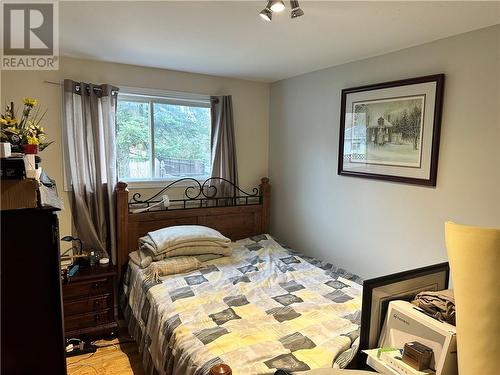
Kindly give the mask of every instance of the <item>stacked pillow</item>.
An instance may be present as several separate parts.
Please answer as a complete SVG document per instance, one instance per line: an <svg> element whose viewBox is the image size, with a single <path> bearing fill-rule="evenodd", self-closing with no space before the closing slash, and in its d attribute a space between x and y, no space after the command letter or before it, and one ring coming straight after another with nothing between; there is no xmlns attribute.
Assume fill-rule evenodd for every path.
<svg viewBox="0 0 500 375"><path fill-rule="evenodd" d="M130 255L131 260L144 268L148 267L151 263L174 257L196 256L201 261L209 260L218 257L231 255L230 239L224 236L219 232L211 228L197 225L183 225L164 228L149 233L145 236L139 239L139 251Z"/></svg>

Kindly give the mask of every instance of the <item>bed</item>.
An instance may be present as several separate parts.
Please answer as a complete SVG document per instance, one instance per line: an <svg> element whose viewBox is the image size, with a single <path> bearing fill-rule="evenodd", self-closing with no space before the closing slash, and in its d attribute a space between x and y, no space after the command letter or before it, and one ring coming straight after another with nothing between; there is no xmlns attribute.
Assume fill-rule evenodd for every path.
<svg viewBox="0 0 500 375"><path fill-rule="evenodd" d="M117 191L118 239L118 260L123 289L121 307L130 333L138 343L145 371L149 374L205 375L214 364L225 363L232 367L233 374L273 374L279 368L298 373L311 369L330 367L345 367L356 353L359 340L362 290L360 278L335 266L299 253L281 244L268 234L271 188L268 179L262 179L259 188L247 193L232 184L230 196L217 197L215 181L209 181L186 188L183 199L170 201L179 208L138 213L131 213L138 207L154 206L165 190L144 201L137 194L130 198L125 183L119 183ZM143 270L128 261L128 254L136 249L138 238L148 232L164 227L181 224L196 224L215 228L232 240L233 255L205 262L201 269L187 273L166 276L157 281L146 279Z"/></svg>

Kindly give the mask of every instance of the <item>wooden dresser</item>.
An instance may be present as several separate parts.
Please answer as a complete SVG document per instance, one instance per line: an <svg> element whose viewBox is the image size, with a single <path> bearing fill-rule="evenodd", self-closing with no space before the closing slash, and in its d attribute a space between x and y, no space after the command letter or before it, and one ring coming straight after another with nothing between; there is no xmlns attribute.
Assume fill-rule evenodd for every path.
<svg viewBox="0 0 500 375"><path fill-rule="evenodd" d="M92 337L114 335L117 331L117 325L114 312L114 283L116 274L116 270L114 266L102 266L99 265L80 270L76 275L63 284L63 297L64 313L65 335L67 339L71 338Z"/></svg>
<svg viewBox="0 0 500 375"><path fill-rule="evenodd" d="M1 260L1 374L66 374L65 345L64 341L61 292L59 236L57 210L52 208L1 210L1 244L0 248Z"/></svg>

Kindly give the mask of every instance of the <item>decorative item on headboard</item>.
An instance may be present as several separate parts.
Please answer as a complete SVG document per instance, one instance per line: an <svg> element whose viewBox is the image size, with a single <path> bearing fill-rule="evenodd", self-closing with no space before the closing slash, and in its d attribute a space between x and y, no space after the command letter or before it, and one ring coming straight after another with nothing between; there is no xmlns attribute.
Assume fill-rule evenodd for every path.
<svg viewBox="0 0 500 375"><path fill-rule="evenodd" d="M128 261L128 253L137 250L138 239L150 231L174 225L202 225L216 229L232 240L236 240L268 232L270 219L270 198L271 186L267 177L261 179L261 184L250 193L246 192L223 178L210 178L202 183L194 179L186 178L170 183L148 199L142 200L140 193L135 193L130 200L126 182L118 182L116 190L118 267L120 280ZM192 184L185 189L183 199L168 199L170 206L162 207L167 190L188 182ZM219 195L217 191L232 192Z"/></svg>

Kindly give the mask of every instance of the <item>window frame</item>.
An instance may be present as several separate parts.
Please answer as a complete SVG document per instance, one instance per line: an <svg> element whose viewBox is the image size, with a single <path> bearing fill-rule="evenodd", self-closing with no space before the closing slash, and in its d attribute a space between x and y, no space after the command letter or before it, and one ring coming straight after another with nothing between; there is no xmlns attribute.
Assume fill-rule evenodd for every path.
<svg viewBox="0 0 500 375"><path fill-rule="evenodd" d="M117 104L119 100L136 101L134 102L148 103L149 111L150 145L151 165L152 179L128 179L118 178L128 184L129 188L136 189L161 188L166 184L188 176L173 178L154 178L155 163L154 140L154 103L163 104L178 105L205 108L211 108L210 95L152 89L146 89L121 86L118 93ZM202 183L205 179L211 177L210 176L196 176L192 178ZM190 186L189 180L177 185L179 187ZM118 172L118 158L117 160L117 174Z"/></svg>

